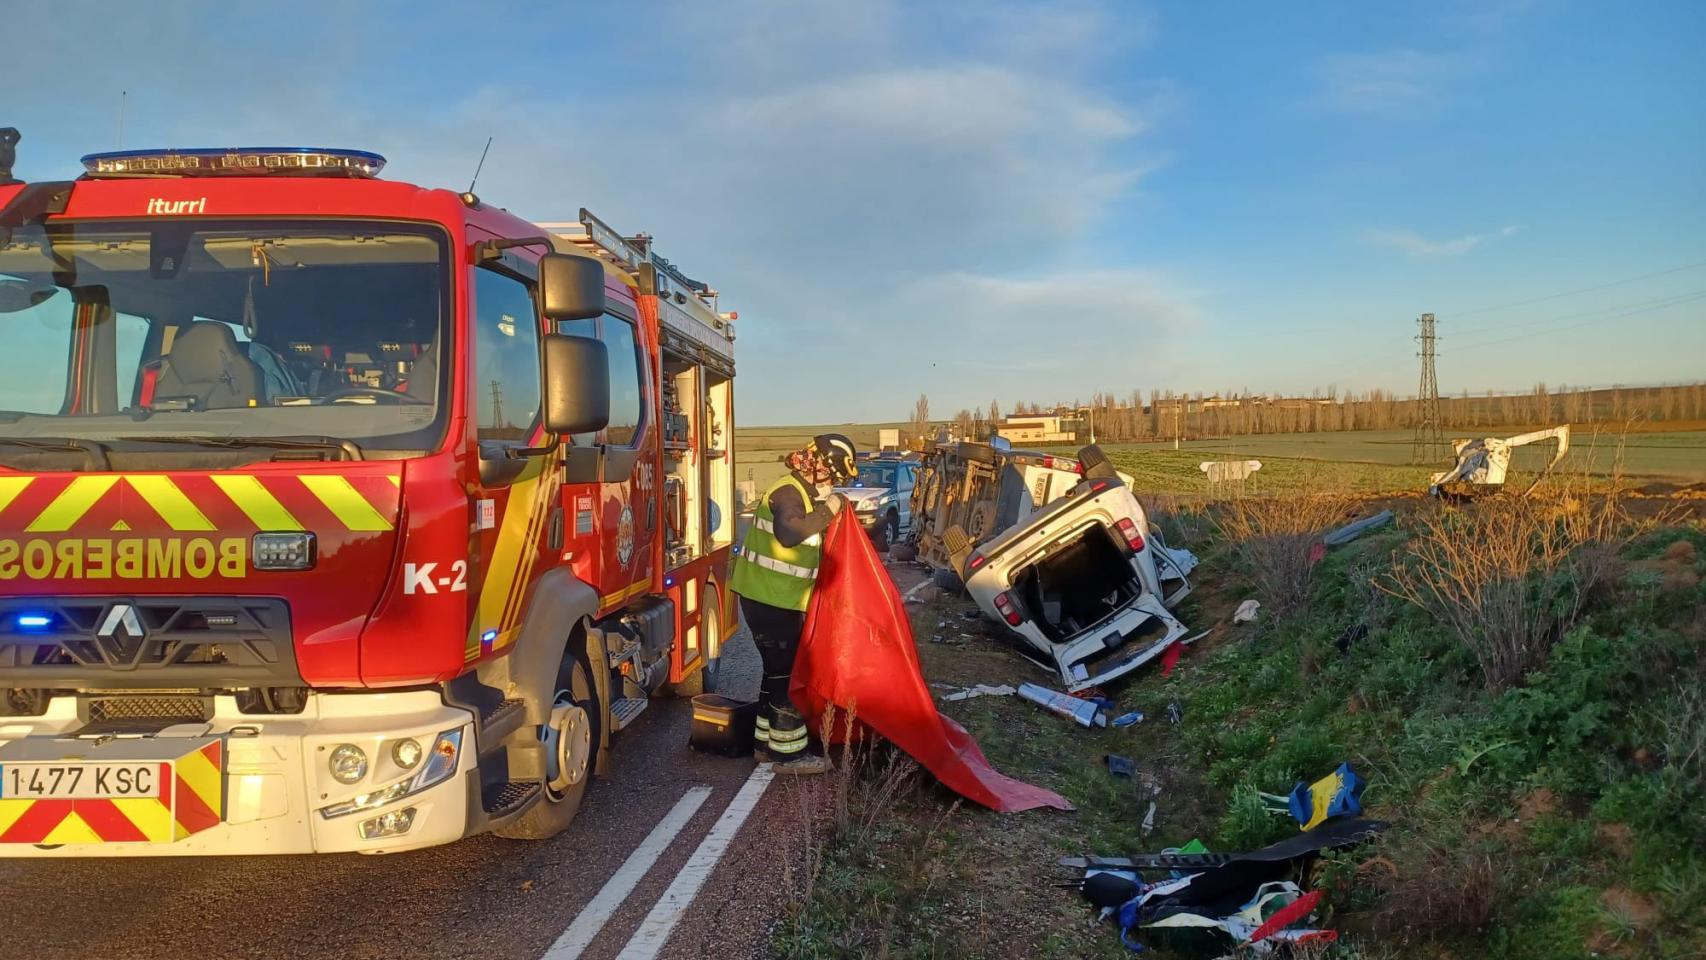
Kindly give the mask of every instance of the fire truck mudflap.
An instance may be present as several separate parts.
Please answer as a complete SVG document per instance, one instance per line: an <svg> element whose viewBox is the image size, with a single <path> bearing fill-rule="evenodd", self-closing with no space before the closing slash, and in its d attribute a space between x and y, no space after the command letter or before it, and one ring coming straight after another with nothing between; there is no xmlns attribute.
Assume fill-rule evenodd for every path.
<svg viewBox="0 0 1706 960"><path fill-rule="evenodd" d="M0 718L0 857L392 852L450 842L467 834L479 795L472 714L445 704L437 690L388 693L310 693L301 714L256 716L240 712L234 697L218 696L208 722L171 726L147 736L77 737L84 724L75 697L55 697L42 716Z"/></svg>

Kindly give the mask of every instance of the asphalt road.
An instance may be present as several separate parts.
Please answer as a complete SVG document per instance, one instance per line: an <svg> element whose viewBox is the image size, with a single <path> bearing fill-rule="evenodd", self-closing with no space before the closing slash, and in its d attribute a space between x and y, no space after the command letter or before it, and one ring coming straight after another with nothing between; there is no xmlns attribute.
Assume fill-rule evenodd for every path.
<svg viewBox="0 0 1706 960"><path fill-rule="evenodd" d="M409 958L476 957L492 960L538 960L651 831L692 787L707 786L713 792L607 922L582 957L615 958L750 775L755 763L701 755L687 748L690 714L687 700L659 700L617 738L610 774L594 783L572 828L547 843L526 843L479 837L424 851L387 856L181 858L0 862L0 950L14 958L86 958L289 957ZM758 956L788 893L779 878L785 867L763 833L776 817L800 816L792 784L772 784L657 956L676 958ZM726 644L720 688L736 696L754 696L758 677L757 653L744 631Z"/></svg>

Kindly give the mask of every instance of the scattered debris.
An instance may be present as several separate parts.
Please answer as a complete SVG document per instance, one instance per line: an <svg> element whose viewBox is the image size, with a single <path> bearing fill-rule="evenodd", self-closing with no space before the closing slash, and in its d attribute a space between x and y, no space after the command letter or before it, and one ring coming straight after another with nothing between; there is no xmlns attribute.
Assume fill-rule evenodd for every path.
<svg viewBox="0 0 1706 960"><path fill-rule="evenodd" d="M1121 715L1111 721L1112 726L1119 728L1132 726L1142 722L1145 718L1144 712L1139 711L1134 711Z"/></svg>
<svg viewBox="0 0 1706 960"><path fill-rule="evenodd" d="M1259 612L1261 604L1257 599L1247 599L1239 604L1235 611L1233 618L1234 623L1247 623L1255 620Z"/></svg>
<svg viewBox="0 0 1706 960"><path fill-rule="evenodd" d="M1321 892L1304 893L1291 879L1299 868L1325 851L1340 849L1369 840L1387 828L1385 822L1343 818L1248 854L1213 854L1195 840L1177 851L1124 857L1073 857L1060 860L1061 865L1086 872L1077 886L1086 899L1117 920L1125 944L1141 949L1133 938L1140 932L1180 940L1179 947L1193 941L1224 949L1227 937L1254 956L1271 956L1275 944L1334 941L1335 931L1292 928L1307 921L1320 904ZM1173 871L1173 876L1147 881L1143 872ZM1128 894L1115 910L1110 906L1115 897Z"/></svg>
<svg viewBox="0 0 1706 960"><path fill-rule="evenodd" d="M1180 724L1182 720L1182 707L1178 701L1175 700L1170 702L1167 708L1167 715L1170 723L1175 726Z"/></svg>
<svg viewBox="0 0 1706 960"><path fill-rule="evenodd" d="M1361 812L1360 797L1366 784L1345 761L1332 773L1312 784L1298 782L1289 796L1289 810L1304 831L1310 831L1329 819L1345 816L1353 816Z"/></svg>
<svg viewBox="0 0 1706 960"><path fill-rule="evenodd" d="M1077 698L1030 683L1022 683L1017 690L1019 696L1051 711L1074 721L1084 727L1105 726L1107 722L1100 705L1092 701Z"/></svg>
<svg viewBox="0 0 1706 960"><path fill-rule="evenodd" d="M1133 760L1122 755L1109 753L1104 755L1104 760L1110 773L1115 776L1130 778L1136 773L1136 766Z"/></svg>
<svg viewBox="0 0 1706 960"><path fill-rule="evenodd" d="M906 603L923 603L932 602L940 597L941 589L933 583L929 578L915 585L907 591L903 598Z"/></svg>
<svg viewBox="0 0 1706 960"><path fill-rule="evenodd" d="M1523 493L1528 494L1563 459L1569 450L1570 429L1568 424L1507 438L1456 439L1452 443L1457 462L1451 469L1435 475L1430 482L1429 493L1435 496L1452 495L1462 496L1501 490L1505 482L1514 448L1548 440L1555 440L1558 446L1554 457Z"/></svg>
<svg viewBox="0 0 1706 960"><path fill-rule="evenodd" d="M1184 651L1185 646L1184 642L1175 642L1167 647L1162 656L1161 676L1168 677L1176 667Z"/></svg>
<svg viewBox="0 0 1706 960"><path fill-rule="evenodd" d="M1338 528L1324 535L1322 539L1323 543L1329 546L1338 546L1353 541L1367 532L1385 525L1393 520L1394 514L1389 508L1369 517L1363 518Z"/></svg>
<svg viewBox="0 0 1706 960"><path fill-rule="evenodd" d="M952 702L965 700L983 696L1011 696L1017 691L1014 687L1007 685L993 685L980 684L949 694L942 697L944 702Z"/></svg>
<svg viewBox="0 0 1706 960"><path fill-rule="evenodd" d="M1155 815L1157 811L1157 801L1151 801L1148 805L1145 815L1140 825L1140 834L1146 837L1153 831Z"/></svg>
<svg viewBox="0 0 1706 960"><path fill-rule="evenodd" d="M1162 792L1162 785L1160 779L1155 774L1146 771L1139 774L1137 778L1139 788L1138 792L1140 797L1158 798Z"/></svg>

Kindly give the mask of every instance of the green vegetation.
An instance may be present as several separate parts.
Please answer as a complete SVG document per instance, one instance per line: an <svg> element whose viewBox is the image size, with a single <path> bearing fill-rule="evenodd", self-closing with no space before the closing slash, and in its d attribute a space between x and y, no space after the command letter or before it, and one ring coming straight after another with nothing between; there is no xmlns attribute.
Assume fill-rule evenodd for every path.
<svg viewBox="0 0 1706 960"><path fill-rule="evenodd" d="M1264 466L1242 485L1244 495L1261 496L1330 489L1350 493L1417 493L1425 490L1430 477L1450 465L1445 457L1436 465L1411 465L1411 432L1406 430L1356 431L1257 435L1218 439L1183 441L1176 451L1171 442L1111 443L1101 445L1118 467L1138 480L1138 488L1150 493L1181 496L1203 496L1211 491L1198 465L1206 460L1261 459ZM1695 483L1706 481L1706 431L1636 432L1622 437L1577 429L1571 451L1559 471L1609 474L1616 464L1636 482ZM736 433L736 478L764 486L781 474L781 457L818 433L831 430L847 433L864 450L875 445L879 427L905 428L905 424L739 428ZM1518 472L1539 470L1552 458L1553 445L1545 444L1517 449L1512 464ZM1531 428L1522 425L1479 429L1481 435L1511 435Z"/></svg>
<svg viewBox="0 0 1706 960"><path fill-rule="evenodd" d="M1196 465L1206 459L1262 459L1265 465L1250 481L1249 493L1261 489L1281 494L1298 488L1284 480L1275 480L1271 472L1277 469L1288 473L1310 462L1341 465L1373 485L1361 489L1379 489L1383 483L1403 483L1405 489L1416 489L1413 479L1419 476L1424 487L1427 476L1450 465L1443 457L1438 467L1412 467L1412 432L1408 430L1353 431L1262 435L1183 441L1176 452L1171 442L1104 444L1103 450L1136 459L1176 457L1195 476L1180 476L1172 482L1188 485L1188 492L1201 492L1205 485ZM1617 433L1613 430L1597 434L1587 427L1577 427L1572 437L1572 448L1558 471L1608 473L1619 461L1626 476L1684 482L1706 481L1706 431L1692 430ZM1551 458L1555 448L1549 443L1516 449L1512 462L1516 469L1540 470ZM1522 424L1447 431L1447 437L1516 435L1536 427Z"/></svg>
<svg viewBox="0 0 1706 960"><path fill-rule="evenodd" d="M1214 850L1250 849L1295 832L1295 823L1262 811L1255 792L1283 792L1348 760L1368 781L1367 812L1393 824L1381 841L1322 861L1307 881L1328 891L1328 924L1346 936L1327 956L1698 957L1706 951L1706 531L1698 520L1671 520L1622 545L1596 588L1571 564L1528 570L1529 596L1553 605L1577 588L1586 591L1580 613L1560 619L1537 666L1512 683L1494 681L1471 642L1392 592L1394 563L1411 563L1437 506L1403 506L1398 523L1330 552L1309 577L1306 599L1282 617L1267 602L1257 623L1232 626L1230 610L1262 582L1235 537L1257 535L1197 512L1170 521L1204 561L1181 617L1214 632L1189 652L1171 678L1151 669L1110 693L1148 718L1134 729L1084 730L1015 698L982 698L943 706L973 732L999 769L1060 791L1080 807L1074 815L1040 811L1005 817L959 807L939 787L897 792L873 767L849 779L850 819L874 824L856 833L834 830L819 851L819 880L778 932L774 947L786 957L1124 957L1112 927L1095 923L1076 894L1049 886L1070 876L1052 863L1061 855L1159 850L1198 837ZM969 603L949 597L913 610L927 678L948 684L1048 681L1002 642L999 627L960 620ZM1162 782L1154 833L1142 836L1143 798L1134 782L1109 776L1101 757L1121 752ZM1182 707L1178 727L1165 719L1170 701ZM936 633L960 644L927 643Z"/></svg>

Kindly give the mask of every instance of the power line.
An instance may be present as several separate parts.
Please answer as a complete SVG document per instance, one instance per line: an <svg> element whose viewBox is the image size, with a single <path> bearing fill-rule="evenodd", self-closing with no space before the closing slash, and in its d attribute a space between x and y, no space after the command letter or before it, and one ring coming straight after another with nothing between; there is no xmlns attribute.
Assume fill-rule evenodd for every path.
<svg viewBox="0 0 1706 960"><path fill-rule="evenodd" d="M1501 333L1524 327L1544 326L1561 321L1572 321L1578 317L1596 317L1601 314L1613 314L1619 310L1627 310L1636 307L1666 307L1671 304L1679 304L1706 292L1704 288L1682 293L1668 293L1662 297L1654 297L1649 300L1634 300L1628 304L1613 304L1608 307L1597 307L1591 310L1579 310L1573 314L1564 314L1557 317L1540 317L1531 321L1521 321L1485 327L1478 327L1474 333Z"/></svg>
<svg viewBox="0 0 1706 960"><path fill-rule="evenodd" d="M1518 334L1514 336L1463 345L1460 349L1477 349L1488 346L1519 341L1533 337L1550 336L1559 331L1571 329L1589 324L1651 314L1672 307L1699 300L1706 299L1706 291L1698 291L1694 293L1670 298L1669 302L1654 306L1645 306L1619 313L1614 313L1608 316L1587 316L1583 319L1542 330Z"/></svg>
<svg viewBox="0 0 1706 960"><path fill-rule="evenodd" d="M1668 275L1706 266L1706 260L1704 260L1649 273L1610 281L1586 287L1521 300L1458 311L1447 312L1445 315L1456 321L1466 317L1583 294L1639 281Z"/></svg>

